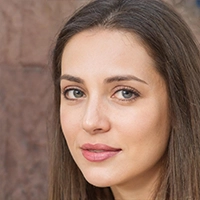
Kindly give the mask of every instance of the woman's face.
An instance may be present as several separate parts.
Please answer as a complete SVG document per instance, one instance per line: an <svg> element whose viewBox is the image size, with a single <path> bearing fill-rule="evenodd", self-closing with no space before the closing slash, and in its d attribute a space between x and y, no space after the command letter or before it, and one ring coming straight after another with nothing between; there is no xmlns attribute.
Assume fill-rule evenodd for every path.
<svg viewBox="0 0 200 200"><path fill-rule="evenodd" d="M104 30L89 30L80 33L74 36L65 47L61 65L62 69L60 86L62 92L61 97L60 116L62 129L71 153L75 161L86 179L92 184L98 186L110 186L114 190L119 187L127 188L129 186L137 188L144 187L150 187L158 178L161 165L161 160L167 147L170 127L169 119L168 96L165 83L163 79L155 69L155 64L137 37L132 34L118 31Z"/></svg>

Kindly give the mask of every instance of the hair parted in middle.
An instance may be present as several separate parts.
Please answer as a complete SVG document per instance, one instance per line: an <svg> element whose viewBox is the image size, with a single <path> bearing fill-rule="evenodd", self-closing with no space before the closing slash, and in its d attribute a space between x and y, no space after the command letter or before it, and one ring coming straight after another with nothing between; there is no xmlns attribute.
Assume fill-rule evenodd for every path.
<svg viewBox="0 0 200 200"><path fill-rule="evenodd" d="M78 10L68 21L64 26L59 35L56 44L53 54L53 77L55 89L55 133L53 137L52 149L53 153L52 158L52 173L50 189L50 199L77 200L92 200L115 199L114 198L109 188L100 188L90 185L84 178L73 159L70 153L61 128L60 121L60 90L59 81L61 73L61 62L63 50L71 38L77 34L86 30L93 29L104 29L129 32L138 37L156 64L156 69L164 79L167 86L170 105L171 133L165 159L163 172L158 190L154 198L165 200L179 200L190 199L195 200L200 199L200 122L200 94L199 90L200 84L200 54L194 37L183 19L176 13L172 7L161 1L155 0L95 0Z"/></svg>

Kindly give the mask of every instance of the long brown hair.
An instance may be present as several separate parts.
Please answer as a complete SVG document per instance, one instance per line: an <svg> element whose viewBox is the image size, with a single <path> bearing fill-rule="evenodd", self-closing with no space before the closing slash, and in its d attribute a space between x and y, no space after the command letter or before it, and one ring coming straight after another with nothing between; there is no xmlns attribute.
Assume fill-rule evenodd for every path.
<svg viewBox="0 0 200 200"><path fill-rule="evenodd" d="M53 54L53 78L55 89L55 111L54 116L55 128L51 143L52 155L51 171L49 195L49 200L110 200L114 199L110 188L100 188L93 186L86 181L73 159L70 153L61 129L59 116L60 96L59 80L61 73L61 60L64 47L73 36L81 31L98 27L103 29L122 30L138 35L151 56L155 61L157 70L164 79L168 88L171 116L171 133L165 161L164 171L162 175L160 184L155 195L155 199L164 200L200 200L200 53L194 38L188 27L179 15L168 5L160 1L152 0L95 0L78 10L67 22L59 34Z"/></svg>

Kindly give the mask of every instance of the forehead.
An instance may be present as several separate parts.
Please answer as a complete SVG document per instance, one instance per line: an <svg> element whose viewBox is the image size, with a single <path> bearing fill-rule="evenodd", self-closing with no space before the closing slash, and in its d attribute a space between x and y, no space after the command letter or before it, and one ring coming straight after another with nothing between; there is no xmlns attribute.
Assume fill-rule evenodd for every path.
<svg viewBox="0 0 200 200"><path fill-rule="evenodd" d="M121 40L126 44L134 44L134 42L138 43L141 46L146 49L147 53L149 53L150 49L151 48L147 48L147 46L142 38L137 34L133 32L119 29L120 30L113 28L112 29L108 28L95 27L95 28L85 30L78 33L71 37L67 43L66 43L65 47L71 46L71 43L74 43L74 41L81 43L89 42L92 38L95 38L100 41L107 40L111 42L113 41L118 42L115 40ZM109 45L109 43L106 44ZM117 36L119 37L116 37Z"/></svg>
<svg viewBox="0 0 200 200"><path fill-rule="evenodd" d="M97 28L83 31L73 36L65 46L62 58L62 65L65 65L65 60L70 61L68 60L74 59L74 61L78 61L84 58L90 57L91 61L94 61L95 55L99 55L99 58L107 55L110 60L115 56L115 60L117 60L117 54L121 56L123 54L129 54L128 51L136 55L142 54L148 56L149 56L149 61L154 65L154 61L151 57L148 50L139 36L133 33L128 32L119 30L107 29L103 29Z"/></svg>
<svg viewBox="0 0 200 200"><path fill-rule="evenodd" d="M72 37L65 47L62 58L61 67L61 75L68 74L90 80L91 77L96 77L105 78L109 76L128 75L133 75L146 80L149 82L156 80L163 81L157 71L155 67L155 62L149 55L146 49L138 36L128 32L123 32L123 31L95 29L96 30L90 30L84 31Z"/></svg>
<svg viewBox="0 0 200 200"><path fill-rule="evenodd" d="M72 77L81 78L81 80L88 80L94 83L96 83L98 79L102 84L102 80L106 80L111 77L128 76L133 76L137 77L147 83L153 83L152 85L163 83L165 82L161 76L156 69L156 64L139 38L133 34L129 32L118 31L114 30L107 30L89 30L81 32L73 37L65 47L62 58L61 67L61 75L68 75ZM82 83L85 81L81 81Z"/></svg>

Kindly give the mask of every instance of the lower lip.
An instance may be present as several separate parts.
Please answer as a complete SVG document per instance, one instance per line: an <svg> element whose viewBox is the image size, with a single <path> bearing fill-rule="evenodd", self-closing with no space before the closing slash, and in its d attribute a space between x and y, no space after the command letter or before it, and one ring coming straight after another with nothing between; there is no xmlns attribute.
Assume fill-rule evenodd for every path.
<svg viewBox="0 0 200 200"><path fill-rule="evenodd" d="M108 159L114 156L120 152L121 151L110 151L94 152L86 150L83 150L82 148L82 154L88 161L95 162L100 162Z"/></svg>

